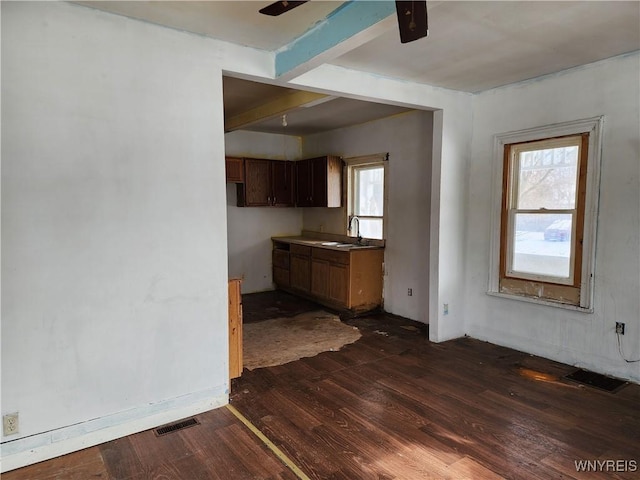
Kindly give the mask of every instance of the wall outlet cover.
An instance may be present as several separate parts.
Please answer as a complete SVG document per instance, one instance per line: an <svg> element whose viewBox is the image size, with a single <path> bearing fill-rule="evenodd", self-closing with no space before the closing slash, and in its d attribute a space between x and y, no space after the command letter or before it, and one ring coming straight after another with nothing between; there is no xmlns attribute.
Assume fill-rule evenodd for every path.
<svg viewBox="0 0 640 480"><path fill-rule="evenodd" d="M3 416L3 435L6 436L15 434L19 433L19 415L16 411L16 413L7 414Z"/></svg>

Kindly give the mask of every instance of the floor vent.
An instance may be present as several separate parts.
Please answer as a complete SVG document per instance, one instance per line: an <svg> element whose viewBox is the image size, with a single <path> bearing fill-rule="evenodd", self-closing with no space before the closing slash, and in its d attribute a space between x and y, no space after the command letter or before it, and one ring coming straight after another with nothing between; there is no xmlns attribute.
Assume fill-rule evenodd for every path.
<svg viewBox="0 0 640 480"><path fill-rule="evenodd" d="M622 380L617 379L585 370L579 369L574 372L565 376L565 378L602 390L612 393L614 393L627 384L627 382Z"/></svg>
<svg viewBox="0 0 640 480"><path fill-rule="evenodd" d="M193 426L201 424L197 419L193 418L188 419L184 420L163 426L157 428L155 431L156 436L161 436L181 430Z"/></svg>

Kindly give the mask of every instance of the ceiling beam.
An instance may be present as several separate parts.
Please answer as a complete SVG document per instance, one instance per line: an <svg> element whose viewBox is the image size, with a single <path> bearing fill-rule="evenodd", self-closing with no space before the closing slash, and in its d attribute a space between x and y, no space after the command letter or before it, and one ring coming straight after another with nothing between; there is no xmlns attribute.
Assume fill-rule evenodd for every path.
<svg viewBox="0 0 640 480"><path fill-rule="evenodd" d="M395 1L369 1L353 0L343 4L299 37L278 50L275 55L275 74L278 79L288 81L361 45L386 32L397 24L396 18Z"/></svg>
<svg viewBox="0 0 640 480"><path fill-rule="evenodd" d="M227 132L240 129L251 125L286 113L297 108L310 106L329 101L336 98L328 95L312 92L299 90L283 95L267 102L261 105L232 116L225 118L225 131Z"/></svg>

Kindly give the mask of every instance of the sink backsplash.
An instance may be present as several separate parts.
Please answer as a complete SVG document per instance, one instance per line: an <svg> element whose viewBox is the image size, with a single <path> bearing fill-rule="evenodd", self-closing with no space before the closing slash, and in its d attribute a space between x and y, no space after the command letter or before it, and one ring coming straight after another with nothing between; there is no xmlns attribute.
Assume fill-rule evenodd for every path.
<svg viewBox="0 0 640 480"><path fill-rule="evenodd" d="M357 238L344 235L323 232L319 232L308 230L302 230L301 236L319 240L334 241L345 243L356 243ZM385 247L385 240L363 238L363 240L367 245Z"/></svg>

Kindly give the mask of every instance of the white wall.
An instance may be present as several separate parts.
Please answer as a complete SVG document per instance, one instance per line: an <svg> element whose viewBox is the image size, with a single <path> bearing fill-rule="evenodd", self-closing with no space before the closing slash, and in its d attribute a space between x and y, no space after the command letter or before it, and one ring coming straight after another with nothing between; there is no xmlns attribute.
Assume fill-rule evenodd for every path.
<svg viewBox="0 0 640 480"><path fill-rule="evenodd" d="M250 293L273 289L271 253L272 249L271 236L299 235L302 228L302 208L237 207L236 184L227 184L228 267L230 276L243 278L242 293ZM225 134L225 149L227 155L254 158L283 159L293 160L301 158L301 142L300 137L244 131L236 131Z"/></svg>
<svg viewBox="0 0 640 480"><path fill-rule="evenodd" d="M431 188L432 111L412 112L365 124L310 136L304 138L303 151L306 157L334 154L340 155L346 158L364 155L389 152L390 160L387 168L388 204L385 257L384 305L385 311L423 322L428 323L429 233ZM344 208L306 208L304 216L304 229L318 231L322 227L325 232L345 234ZM407 296L407 288L413 288L413 296Z"/></svg>
<svg viewBox="0 0 640 480"><path fill-rule="evenodd" d="M474 98L474 128L469 181L466 302L467 306L466 332L475 337L604 373L640 381L640 363L628 364L620 358L614 330L616 321L625 322L627 331L621 340L627 358L640 359L640 133L639 104L640 56L636 53L603 61L539 79L481 93ZM486 296L489 262L493 136L500 133L591 117L605 115L604 124L599 214L598 221L595 274L595 312L590 314Z"/></svg>
<svg viewBox="0 0 640 480"><path fill-rule="evenodd" d="M228 391L227 278L227 249L221 68L248 69L246 73L268 72L271 62L252 50L238 59L239 48L63 2L2 2L2 413L20 412L20 434L2 438L3 470L119 436L226 402Z"/></svg>

